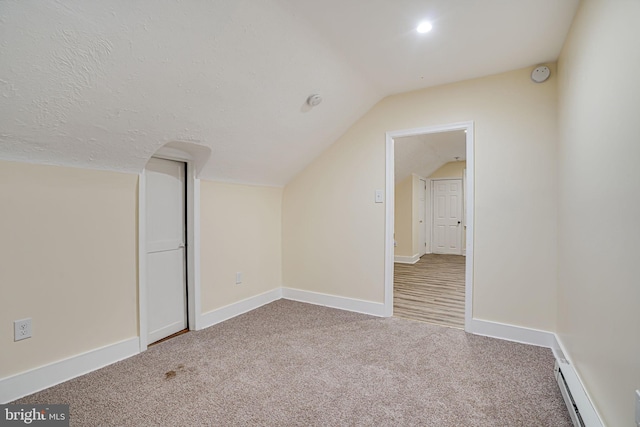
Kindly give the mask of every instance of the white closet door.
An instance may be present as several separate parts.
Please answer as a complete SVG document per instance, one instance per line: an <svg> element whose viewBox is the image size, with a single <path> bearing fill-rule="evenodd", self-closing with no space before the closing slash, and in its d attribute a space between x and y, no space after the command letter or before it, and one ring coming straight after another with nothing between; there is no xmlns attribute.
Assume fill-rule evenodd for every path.
<svg viewBox="0 0 640 427"><path fill-rule="evenodd" d="M433 236L434 245L433 252L441 254L461 254L462 222L462 180L458 179L452 179L450 180L434 180L433 183Z"/></svg>
<svg viewBox="0 0 640 427"><path fill-rule="evenodd" d="M186 279L185 220L185 163L153 158L148 163L145 171L146 191L146 258L148 344L152 343L187 328Z"/></svg>

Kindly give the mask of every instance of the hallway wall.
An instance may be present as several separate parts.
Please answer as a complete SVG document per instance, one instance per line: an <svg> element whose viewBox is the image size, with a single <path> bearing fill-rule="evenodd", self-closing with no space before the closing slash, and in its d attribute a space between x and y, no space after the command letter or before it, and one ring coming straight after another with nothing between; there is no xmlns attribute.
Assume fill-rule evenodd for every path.
<svg viewBox="0 0 640 427"><path fill-rule="evenodd" d="M612 426L634 426L634 390L640 389L640 288L638 284L640 252L637 245L640 240L640 174L638 166L640 155L636 125L640 112L640 50L637 43L640 38L640 2L591 0L582 2L559 61L559 104L560 140L558 152L559 188L559 276L558 333L570 359L583 380L606 424Z"/></svg>

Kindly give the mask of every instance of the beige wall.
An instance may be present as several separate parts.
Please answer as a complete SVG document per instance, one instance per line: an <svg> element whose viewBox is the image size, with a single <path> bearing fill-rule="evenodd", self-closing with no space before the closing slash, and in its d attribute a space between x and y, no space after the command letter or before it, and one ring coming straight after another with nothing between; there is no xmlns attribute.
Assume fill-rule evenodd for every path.
<svg viewBox="0 0 640 427"><path fill-rule="evenodd" d="M413 249L413 229L412 225L413 219L413 178L411 175L395 186L395 240L397 245L395 248L395 256L412 257L415 253Z"/></svg>
<svg viewBox="0 0 640 427"><path fill-rule="evenodd" d="M0 161L0 235L4 244L0 248L2 294L0 300L0 346L0 378L28 370L126 339L138 336L137 267L137 175ZM202 314L281 286L281 221L282 189L217 183L201 181L201 276ZM28 317L33 318L33 338L13 343L12 321ZM243 284L235 285L236 271L243 272ZM75 325L75 333L70 333L70 325Z"/></svg>
<svg viewBox="0 0 640 427"><path fill-rule="evenodd" d="M640 229L638 222L640 215L640 148L638 132L635 126L640 115L640 25L640 1L599 1L589 0L582 3L559 61L559 119L560 126L559 165L559 289L558 335L608 426L634 426L634 389L640 389L640 288L638 277ZM615 219L608 216L615 207Z"/></svg>
<svg viewBox="0 0 640 427"><path fill-rule="evenodd" d="M0 378L4 377L133 337L138 336L137 305L137 175L0 161L0 237L0 281L2 294L0 300ZM33 338L13 342L13 320L32 318Z"/></svg>
<svg viewBox="0 0 640 427"><path fill-rule="evenodd" d="M201 306L204 313L282 286L281 259L282 248L281 241L281 222L282 188L251 186L201 181ZM235 285L236 272L243 272L243 284Z"/></svg>
<svg viewBox="0 0 640 427"><path fill-rule="evenodd" d="M463 172L466 167L466 161L460 161L456 162L448 162L443 165L429 176L430 179L439 178L463 178Z"/></svg>
<svg viewBox="0 0 640 427"><path fill-rule="evenodd" d="M555 330L557 269L556 262L556 89L555 66L547 83L535 84L530 79L530 68L389 97L381 101L358 121L338 140L285 187L283 203L283 273L285 286L382 303L384 292L384 204L374 204L374 190L385 188L385 132L390 131L473 120L475 124L476 175L475 202L475 258L473 315L477 318L546 330Z"/></svg>

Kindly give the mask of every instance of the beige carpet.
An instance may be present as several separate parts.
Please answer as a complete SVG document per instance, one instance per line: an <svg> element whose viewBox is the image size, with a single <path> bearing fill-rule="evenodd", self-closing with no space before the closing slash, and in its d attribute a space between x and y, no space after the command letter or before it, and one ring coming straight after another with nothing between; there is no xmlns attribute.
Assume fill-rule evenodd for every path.
<svg viewBox="0 0 640 427"><path fill-rule="evenodd" d="M465 291L465 273L466 257L458 255L426 254L415 265L394 263L394 316L427 322L438 325L460 328L464 329Z"/></svg>
<svg viewBox="0 0 640 427"><path fill-rule="evenodd" d="M553 377L553 358L550 350L466 334L462 331L396 318L378 318L290 301L281 300L202 331L188 333L149 348L146 352L89 374L19 400L18 403L69 403L73 426L405 426L571 426L570 420Z"/></svg>

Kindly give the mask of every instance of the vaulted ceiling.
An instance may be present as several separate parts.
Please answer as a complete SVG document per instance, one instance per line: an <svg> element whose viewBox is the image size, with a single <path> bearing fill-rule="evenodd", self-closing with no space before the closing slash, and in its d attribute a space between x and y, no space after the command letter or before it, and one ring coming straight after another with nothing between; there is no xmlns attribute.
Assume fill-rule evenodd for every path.
<svg viewBox="0 0 640 427"><path fill-rule="evenodd" d="M328 0L96 1L68 0L5 0L0 2L0 159L135 172L141 171L149 157L160 147L176 140L208 147L212 154L200 173L203 178L269 185L284 185L376 103L387 95L491 74L556 60L576 9L579 0ZM432 20L432 32L419 35L414 28L423 19ZM321 104L312 108L305 104L306 97L316 92L324 98Z"/></svg>
<svg viewBox="0 0 640 427"><path fill-rule="evenodd" d="M466 160L466 134L464 130L433 133L398 138L394 138L395 164L395 184L399 183L413 173L426 178L446 163L450 162Z"/></svg>

